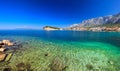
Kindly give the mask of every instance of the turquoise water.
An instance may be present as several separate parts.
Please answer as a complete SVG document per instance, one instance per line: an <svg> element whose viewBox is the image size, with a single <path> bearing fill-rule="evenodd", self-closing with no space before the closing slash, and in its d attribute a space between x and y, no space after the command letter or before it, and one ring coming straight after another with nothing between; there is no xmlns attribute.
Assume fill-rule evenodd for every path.
<svg viewBox="0 0 120 71"><path fill-rule="evenodd" d="M18 63L23 63L26 65L28 65L29 63L30 67L28 67L34 71L119 71L120 69L120 61L119 63L120 57L120 33L118 32L94 32L76 31L51 31L33 30L4 30L0 31L0 39L9 39L12 41L22 42L24 43L28 42L22 47L22 51L21 49L14 53L11 60L7 64L3 63L0 63L5 65L1 67L1 71L2 70L7 67L9 67L13 70L11 71L16 71L18 70L16 65L20 64Z"/></svg>

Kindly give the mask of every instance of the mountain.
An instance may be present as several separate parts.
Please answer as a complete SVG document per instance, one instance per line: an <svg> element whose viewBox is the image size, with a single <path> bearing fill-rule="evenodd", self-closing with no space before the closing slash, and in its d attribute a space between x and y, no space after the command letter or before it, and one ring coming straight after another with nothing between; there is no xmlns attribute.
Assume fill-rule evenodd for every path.
<svg viewBox="0 0 120 71"><path fill-rule="evenodd" d="M115 15L110 15L102 17L93 18L91 19L85 20L78 24L74 24L69 27L69 28L73 28L78 27L76 28L81 27L92 27L96 26L109 25L113 25L120 24L120 13L119 13Z"/></svg>

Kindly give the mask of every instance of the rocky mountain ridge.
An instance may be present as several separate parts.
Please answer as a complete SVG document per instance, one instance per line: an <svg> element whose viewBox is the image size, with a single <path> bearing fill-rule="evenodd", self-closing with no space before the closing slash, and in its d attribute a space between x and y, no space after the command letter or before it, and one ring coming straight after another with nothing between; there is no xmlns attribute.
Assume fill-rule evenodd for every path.
<svg viewBox="0 0 120 71"><path fill-rule="evenodd" d="M110 15L102 17L93 18L91 19L85 20L78 24L74 24L70 26L70 28L81 27L92 27L100 25L114 24L120 24L120 13L119 13L115 15Z"/></svg>

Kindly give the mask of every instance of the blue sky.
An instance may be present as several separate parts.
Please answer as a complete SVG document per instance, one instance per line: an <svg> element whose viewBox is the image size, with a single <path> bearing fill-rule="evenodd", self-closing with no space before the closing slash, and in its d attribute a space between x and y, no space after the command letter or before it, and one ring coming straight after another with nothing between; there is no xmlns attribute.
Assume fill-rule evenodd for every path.
<svg viewBox="0 0 120 71"><path fill-rule="evenodd" d="M60 27L66 27L72 24L79 23L83 20L84 20L96 17L110 15L115 14L120 12L120 0L0 0L0 29L5 29L22 28L31 28L40 29L44 26L48 25Z"/></svg>

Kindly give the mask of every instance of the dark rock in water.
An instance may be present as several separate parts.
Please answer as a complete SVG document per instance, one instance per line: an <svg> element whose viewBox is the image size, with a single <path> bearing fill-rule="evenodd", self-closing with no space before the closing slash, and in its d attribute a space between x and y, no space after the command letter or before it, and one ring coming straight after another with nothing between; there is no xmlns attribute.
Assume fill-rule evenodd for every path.
<svg viewBox="0 0 120 71"><path fill-rule="evenodd" d="M91 64L87 64L86 66L88 70L93 70L93 66Z"/></svg>
<svg viewBox="0 0 120 71"><path fill-rule="evenodd" d="M30 64L26 64L22 62L16 65L17 69L17 71L34 71L31 69L31 65Z"/></svg>
<svg viewBox="0 0 120 71"><path fill-rule="evenodd" d="M48 56L48 53L45 53L45 56Z"/></svg>
<svg viewBox="0 0 120 71"><path fill-rule="evenodd" d="M67 66L65 66L65 65L61 59L57 57L57 58L54 59L50 65L50 67L52 71L64 71L65 70Z"/></svg>
<svg viewBox="0 0 120 71"><path fill-rule="evenodd" d="M4 68L3 71L12 71L12 68L8 67L9 68Z"/></svg>
<svg viewBox="0 0 120 71"><path fill-rule="evenodd" d="M113 65L115 63L112 61L108 61L109 64Z"/></svg>
<svg viewBox="0 0 120 71"><path fill-rule="evenodd" d="M23 44L19 42L17 44L16 41L12 47L20 48L23 47L24 44Z"/></svg>

